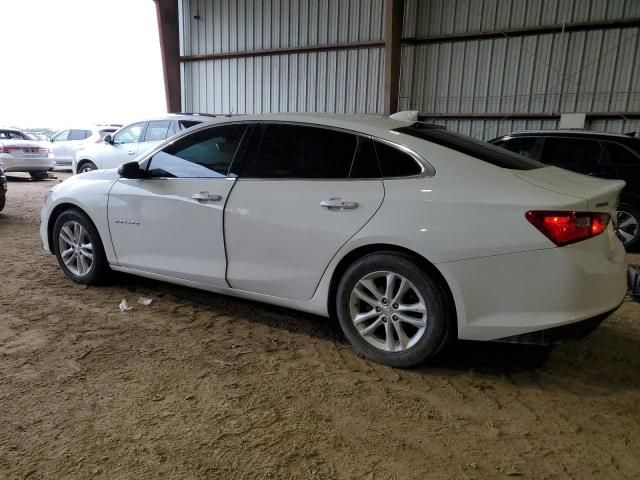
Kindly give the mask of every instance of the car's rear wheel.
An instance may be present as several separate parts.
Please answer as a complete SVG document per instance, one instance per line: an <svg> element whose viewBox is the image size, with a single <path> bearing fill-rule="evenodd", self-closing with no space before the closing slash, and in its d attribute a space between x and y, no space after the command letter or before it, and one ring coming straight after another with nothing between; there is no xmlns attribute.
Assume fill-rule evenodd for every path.
<svg viewBox="0 0 640 480"><path fill-rule="evenodd" d="M95 227L89 218L81 211L72 209L64 212L56 219L53 230L53 248L60 266L66 275L75 282L85 284L96 284L102 279L108 269L108 265L100 237Z"/></svg>
<svg viewBox="0 0 640 480"><path fill-rule="evenodd" d="M343 276L338 287L336 303L338 316L344 333L358 352L374 361L395 367L409 367L418 364L435 355L447 341L450 328L446 297L439 283L410 257L394 252L367 254L349 267Z"/></svg>
<svg viewBox="0 0 640 480"><path fill-rule="evenodd" d="M30 175L33 180L44 180L48 178L48 172L46 171L32 171L34 172L29 172Z"/></svg>
<svg viewBox="0 0 640 480"><path fill-rule="evenodd" d="M0 194L0 211L2 211L4 209L6 201L6 197L4 194Z"/></svg>
<svg viewBox="0 0 640 480"><path fill-rule="evenodd" d="M614 229L617 236L622 242L626 249L635 249L640 243L640 210L631 204L621 202L616 213L616 222L614 222Z"/></svg>
<svg viewBox="0 0 640 480"><path fill-rule="evenodd" d="M92 162L90 161L86 161L81 163L77 170L78 173L82 173L91 172L89 171L97 170L97 166Z"/></svg>

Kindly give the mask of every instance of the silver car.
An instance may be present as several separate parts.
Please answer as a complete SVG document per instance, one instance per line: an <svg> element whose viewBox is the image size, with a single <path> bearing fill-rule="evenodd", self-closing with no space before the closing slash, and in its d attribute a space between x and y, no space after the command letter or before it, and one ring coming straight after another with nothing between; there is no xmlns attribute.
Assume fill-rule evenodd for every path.
<svg viewBox="0 0 640 480"><path fill-rule="evenodd" d="M54 168L55 163L47 142L39 141L32 135L23 131L15 129L0 129L0 167L6 172L27 172L35 179L42 179L48 177L47 172Z"/></svg>

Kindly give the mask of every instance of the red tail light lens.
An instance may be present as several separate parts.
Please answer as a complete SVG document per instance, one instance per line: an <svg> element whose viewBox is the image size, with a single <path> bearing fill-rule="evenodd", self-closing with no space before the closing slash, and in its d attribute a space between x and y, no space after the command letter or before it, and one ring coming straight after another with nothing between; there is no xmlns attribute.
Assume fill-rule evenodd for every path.
<svg viewBox="0 0 640 480"><path fill-rule="evenodd" d="M526 215L527 220L558 246L562 246L584 240L600 234L606 229L611 217L608 213L592 212L554 211L528 211Z"/></svg>
<svg viewBox="0 0 640 480"><path fill-rule="evenodd" d="M8 149L3 145L0 144L0 153L4 153L6 154L10 153Z"/></svg>

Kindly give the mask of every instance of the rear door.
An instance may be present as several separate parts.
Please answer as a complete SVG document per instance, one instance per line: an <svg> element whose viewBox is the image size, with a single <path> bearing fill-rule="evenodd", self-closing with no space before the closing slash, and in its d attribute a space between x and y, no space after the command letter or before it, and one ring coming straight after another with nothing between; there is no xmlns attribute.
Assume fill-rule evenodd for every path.
<svg viewBox="0 0 640 480"><path fill-rule="evenodd" d="M149 121L143 137L139 143L137 153L139 156L145 152L150 150L172 134L172 120L157 120L155 121Z"/></svg>
<svg viewBox="0 0 640 480"><path fill-rule="evenodd" d="M261 125L255 132L240 175L229 198L225 213L225 238L228 259L227 280L233 288L285 298L302 300L311 298L325 269L336 252L360 229L367 223L382 203L384 192L374 149L370 138L350 132L323 127L275 122Z"/></svg>

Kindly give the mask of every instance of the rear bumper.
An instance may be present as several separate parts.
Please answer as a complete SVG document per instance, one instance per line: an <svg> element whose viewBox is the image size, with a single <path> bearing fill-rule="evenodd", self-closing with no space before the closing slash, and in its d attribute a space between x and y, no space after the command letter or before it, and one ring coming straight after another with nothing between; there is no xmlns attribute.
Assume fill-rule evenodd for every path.
<svg viewBox="0 0 640 480"><path fill-rule="evenodd" d="M55 162L53 158L30 158L26 159L18 158L14 158L9 155L0 155L0 167L6 172L21 172L44 171L42 170L48 171L54 168Z"/></svg>
<svg viewBox="0 0 640 480"><path fill-rule="evenodd" d="M437 265L451 287L457 309L459 338L473 340L498 340L566 326L611 313L623 302L627 289L627 273L626 254L620 242L614 236L610 225L607 232L591 239L563 247L473 259Z"/></svg>
<svg viewBox="0 0 640 480"><path fill-rule="evenodd" d="M590 334L600 326L602 322L617 310L621 304L619 306L609 311L581 321L569 324L551 328L503 338L494 340L498 342L547 346L563 343L569 341L582 339Z"/></svg>

